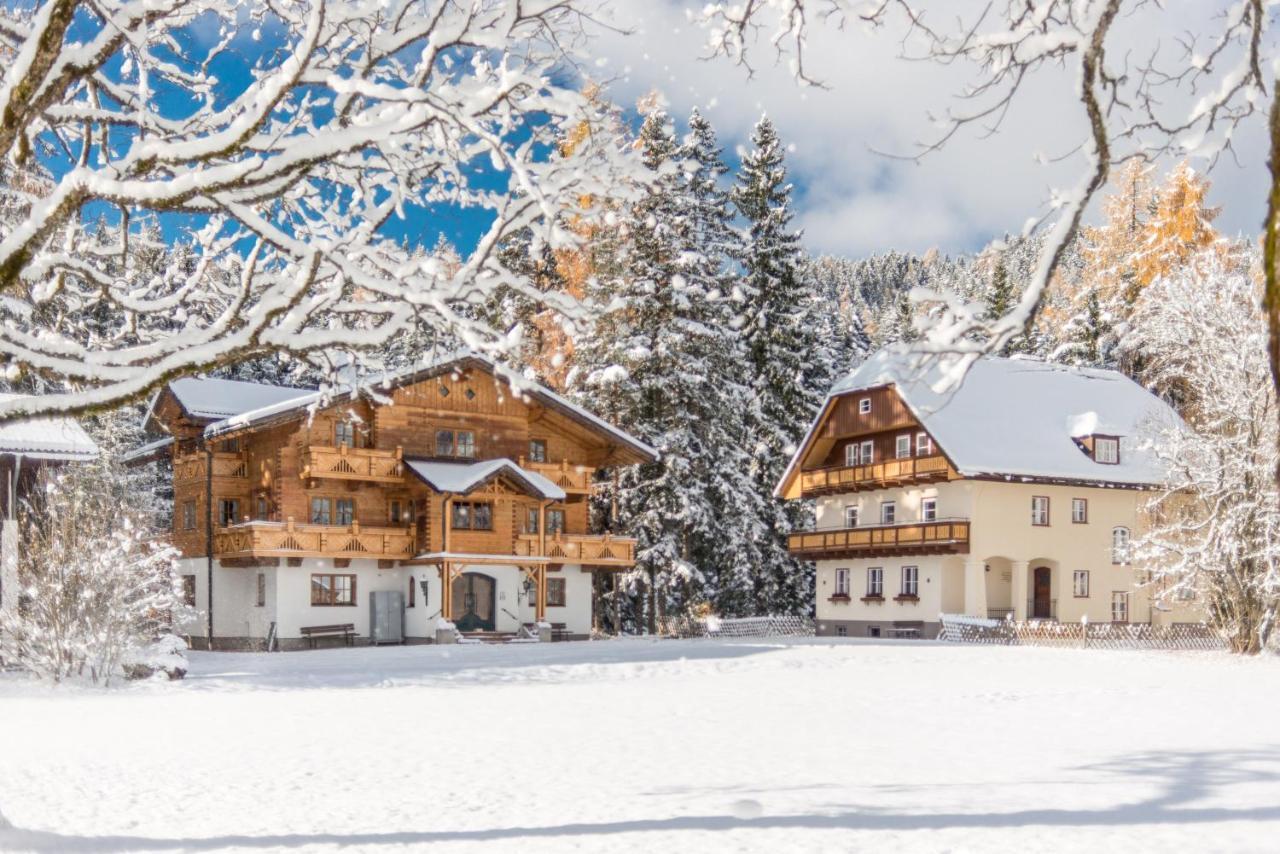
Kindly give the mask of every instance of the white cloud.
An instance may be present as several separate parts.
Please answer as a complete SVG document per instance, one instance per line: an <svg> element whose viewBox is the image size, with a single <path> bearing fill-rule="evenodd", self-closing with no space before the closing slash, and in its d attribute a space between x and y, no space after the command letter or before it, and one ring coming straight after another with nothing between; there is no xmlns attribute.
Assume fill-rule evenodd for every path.
<svg viewBox="0 0 1280 854"><path fill-rule="evenodd" d="M619 21L634 28L630 36L605 36L596 48L610 57L610 67L629 69L613 86L614 96L625 103L652 89L662 90L678 120L697 105L713 120L727 152L742 147L761 112L769 113L786 142L795 146L787 159L797 191L798 223L811 250L856 255L887 249L962 251L974 249L1005 233L1018 231L1029 217L1043 213L1052 189L1071 187L1080 179L1085 161L1075 150L1086 127L1071 94L1072 79L1064 72L1044 69L1021 95L997 133L985 135L975 126L920 162L889 158L876 153L911 154L938 131L930 117L963 106L955 97L967 79L963 67L901 60L901 32L813 29L806 59L813 74L827 83L828 89L799 88L784 64L774 65L766 42L756 47L754 77L724 59L702 60L704 32L688 23L682 4L651 1L617 3ZM1243 169L1224 161L1214 174L1214 200L1225 208L1219 224L1225 231L1256 231L1262 214L1263 127L1259 121L1248 130L1259 138L1237 138L1245 161Z"/></svg>

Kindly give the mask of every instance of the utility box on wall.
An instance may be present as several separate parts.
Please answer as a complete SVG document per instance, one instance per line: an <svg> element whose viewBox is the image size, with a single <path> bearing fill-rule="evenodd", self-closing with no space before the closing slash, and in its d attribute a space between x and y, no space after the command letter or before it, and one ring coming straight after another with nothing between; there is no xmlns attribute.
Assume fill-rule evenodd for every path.
<svg viewBox="0 0 1280 854"><path fill-rule="evenodd" d="M404 594L399 591L376 591L370 593L370 643L374 645L383 644L400 644L404 642Z"/></svg>

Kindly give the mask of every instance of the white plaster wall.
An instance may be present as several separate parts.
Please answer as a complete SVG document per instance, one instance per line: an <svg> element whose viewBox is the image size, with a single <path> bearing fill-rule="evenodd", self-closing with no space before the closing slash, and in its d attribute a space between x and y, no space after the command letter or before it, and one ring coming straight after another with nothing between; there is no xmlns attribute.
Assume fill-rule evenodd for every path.
<svg viewBox="0 0 1280 854"><path fill-rule="evenodd" d="M300 567L283 565L278 568L277 600L278 616L278 635L282 638L300 638L300 628L306 626L353 623L358 636L367 637L369 632L369 595L376 591L400 591L407 594L405 570L400 568L379 569L376 559L352 559L348 568L334 568L332 559L320 558L304 558ZM356 576L356 603L351 606L312 606L310 591L312 573L352 574Z"/></svg>
<svg viewBox="0 0 1280 854"><path fill-rule="evenodd" d="M816 616L818 620L925 621L936 622L943 609L944 599L953 602L957 594L963 599L963 561L941 556L914 556L870 559L824 560L816 562ZM893 600L901 591L901 567L912 565L919 567L918 602L898 602ZM867 570L872 567L884 568L884 603L861 602L867 588ZM837 568L850 568L850 602L830 600L835 588L835 572Z"/></svg>
<svg viewBox="0 0 1280 854"><path fill-rule="evenodd" d="M275 587L277 569L272 567L225 567L215 560L214 569L214 637L243 637L266 638L271 622L277 619ZM179 575L194 575L196 583L196 618L177 626L180 632L203 638L207 633L208 605L208 577L206 560L202 557L179 560ZM263 606L257 606L257 577L260 572L266 577L266 595Z"/></svg>
<svg viewBox="0 0 1280 854"><path fill-rule="evenodd" d="M818 528L844 528L845 507L853 505L859 508L860 526L880 525L881 504L886 501L895 501L895 519L897 524L920 521L922 500L926 498L937 498L937 515L938 519L965 518L972 516L974 485L973 481L956 481L918 486L841 494L819 498L816 503L816 524Z"/></svg>

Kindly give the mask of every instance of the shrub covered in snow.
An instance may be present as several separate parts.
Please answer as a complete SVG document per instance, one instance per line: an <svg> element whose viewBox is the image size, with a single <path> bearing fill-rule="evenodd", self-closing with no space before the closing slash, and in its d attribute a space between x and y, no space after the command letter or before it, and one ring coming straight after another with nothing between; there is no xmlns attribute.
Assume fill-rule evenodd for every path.
<svg viewBox="0 0 1280 854"><path fill-rule="evenodd" d="M86 678L104 684L126 672L134 676L159 669L173 675L186 668L176 657L185 643L171 636L172 621L185 617L186 607L175 568L176 550L152 538L141 521L141 513L124 493L125 478L115 465L105 459L45 474L40 487L22 510L19 564L20 598L18 606L0 615L0 657L56 683L69 678Z"/></svg>

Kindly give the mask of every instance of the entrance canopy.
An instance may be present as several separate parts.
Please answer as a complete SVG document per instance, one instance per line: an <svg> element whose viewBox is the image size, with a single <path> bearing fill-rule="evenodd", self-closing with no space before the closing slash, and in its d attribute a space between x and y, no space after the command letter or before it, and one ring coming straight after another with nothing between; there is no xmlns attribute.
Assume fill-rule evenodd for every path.
<svg viewBox="0 0 1280 854"><path fill-rule="evenodd" d="M549 500L562 501L567 497L562 488L546 477L522 468L508 458L489 460L469 463L406 459L404 463L408 470L438 493L466 495L496 479L502 478L512 483L531 496Z"/></svg>

